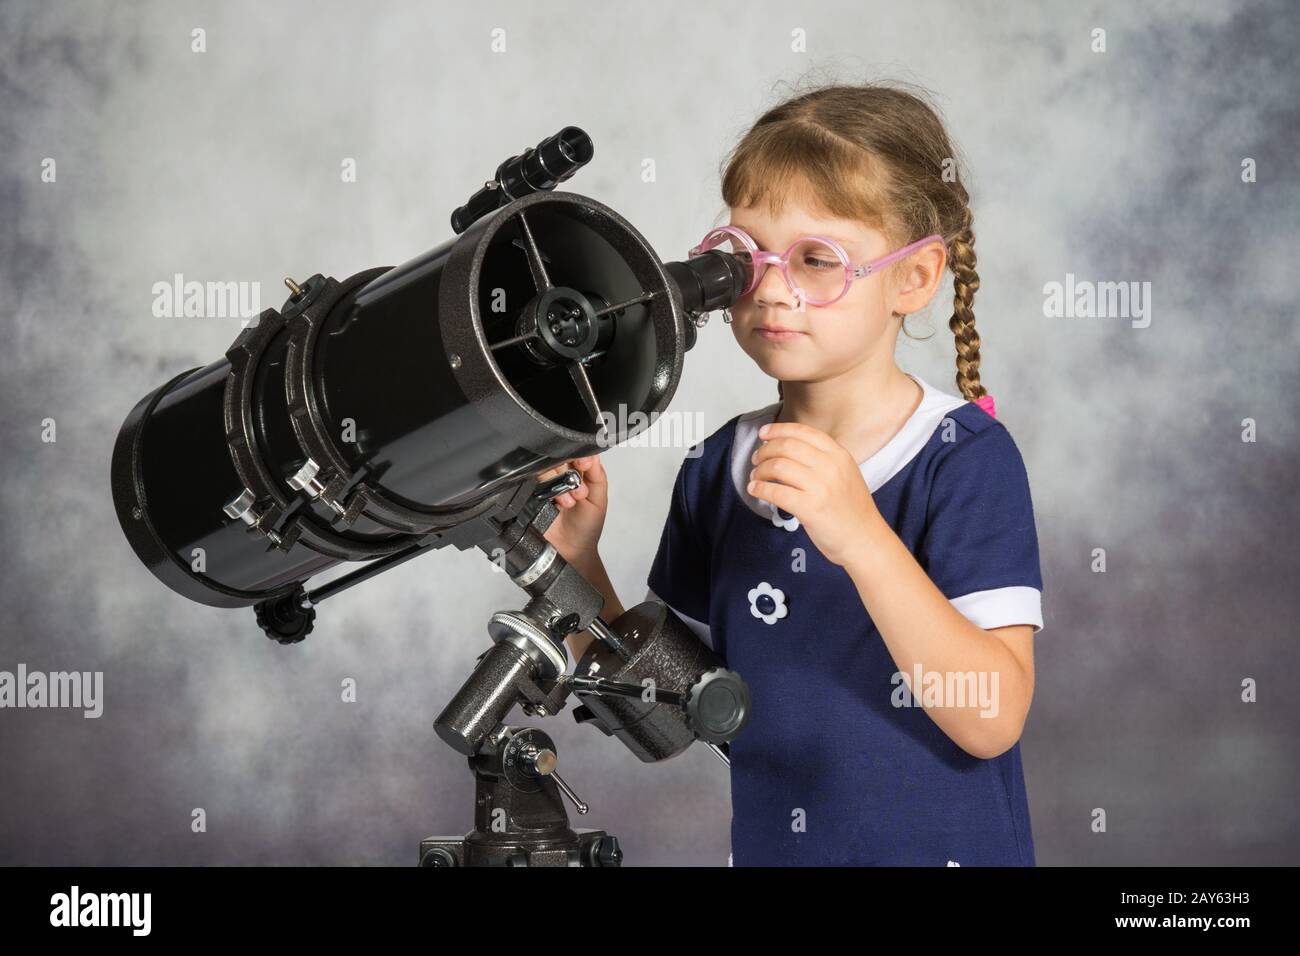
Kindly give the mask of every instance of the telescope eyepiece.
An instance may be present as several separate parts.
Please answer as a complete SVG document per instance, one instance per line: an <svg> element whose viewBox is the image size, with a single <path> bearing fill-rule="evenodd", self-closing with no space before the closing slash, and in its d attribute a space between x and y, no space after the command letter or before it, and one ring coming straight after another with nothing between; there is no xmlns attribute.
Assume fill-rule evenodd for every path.
<svg viewBox="0 0 1300 956"><path fill-rule="evenodd" d="M473 195L467 203L452 213L451 224L455 233L460 234L481 217L506 204L535 192L551 190L574 175L576 171L591 160L594 154L594 145L589 135L579 127L568 126L520 154L505 161L497 169L493 179Z"/></svg>
<svg viewBox="0 0 1300 956"><path fill-rule="evenodd" d="M718 250L712 250L687 260L665 263L665 269L676 282L681 292L684 312L697 314L729 308L742 296L747 279L745 268L735 256Z"/></svg>
<svg viewBox="0 0 1300 956"><path fill-rule="evenodd" d="M577 170L591 160L594 154L594 146L590 137L578 127L567 127L518 156L506 161L498 170L496 180L510 201L533 192L552 189L573 176Z"/></svg>

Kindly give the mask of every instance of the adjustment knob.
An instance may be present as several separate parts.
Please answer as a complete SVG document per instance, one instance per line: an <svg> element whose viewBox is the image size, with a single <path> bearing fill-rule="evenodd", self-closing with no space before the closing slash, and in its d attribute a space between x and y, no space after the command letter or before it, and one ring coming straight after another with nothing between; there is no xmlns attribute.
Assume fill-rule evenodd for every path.
<svg viewBox="0 0 1300 956"><path fill-rule="evenodd" d="M746 723L751 705L751 698L747 685L736 672L720 667L705 672L687 692L684 707L689 726L699 739L712 743L720 743L732 740Z"/></svg>
<svg viewBox="0 0 1300 956"><path fill-rule="evenodd" d="M522 770L532 776L542 776L552 774L557 766L557 754L549 748L539 748L532 743L525 745L520 754L520 762Z"/></svg>
<svg viewBox="0 0 1300 956"><path fill-rule="evenodd" d="M620 867L623 859L623 853L616 837L612 835L604 835L594 842L589 851L589 865L603 867Z"/></svg>
<svg viewBox="0 0 1300 956"><path fill-rule="evenodd" d="M281 644L289 644L301 642L313 628L316 612L304 590L299 586L287 594L262 601L255 605L255 615L257 622L267 636Z"/></svg>

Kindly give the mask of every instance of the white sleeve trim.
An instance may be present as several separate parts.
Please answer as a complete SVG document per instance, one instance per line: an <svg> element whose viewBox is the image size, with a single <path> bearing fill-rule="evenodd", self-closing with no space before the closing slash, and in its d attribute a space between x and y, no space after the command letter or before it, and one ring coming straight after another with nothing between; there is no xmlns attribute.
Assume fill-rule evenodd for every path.
<svg viewBox="0 0 1300 956"><path fill-rule="evenodd" d="M711 639L709 625L699 621L685 614L654 593L652 589L648 589L644 601L657 601L670 607L688 626L710 649L714 649Z"/></svg>
<svg viewBox="0 0 1300 956"><path fill-rule="evenodd" d="M962 614L982 629L986 629L1019 624L1031 624L1035 634L1043 628L1043 621L1040 590L1034 587L1022 586L1011 586L969 593L950 599L950 603Z"/></svg>

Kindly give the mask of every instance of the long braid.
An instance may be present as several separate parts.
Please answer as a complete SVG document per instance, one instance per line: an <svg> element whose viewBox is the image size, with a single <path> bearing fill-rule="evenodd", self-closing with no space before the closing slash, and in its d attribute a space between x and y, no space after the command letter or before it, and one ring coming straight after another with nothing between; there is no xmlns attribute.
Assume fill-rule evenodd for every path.
<svg viewBox="0 0 1300 956"><path fill-rule="evenodd" d="M949 244L952 255L951 268L954 275L954 312L948 324L955 337L957 356L956 384L963 396L971 402L987 394L980 381L980 338L975 326L973 301L980 284L976 268L975 239L972 227L972 215L968 205L964 207L962 228Z"/></svg>

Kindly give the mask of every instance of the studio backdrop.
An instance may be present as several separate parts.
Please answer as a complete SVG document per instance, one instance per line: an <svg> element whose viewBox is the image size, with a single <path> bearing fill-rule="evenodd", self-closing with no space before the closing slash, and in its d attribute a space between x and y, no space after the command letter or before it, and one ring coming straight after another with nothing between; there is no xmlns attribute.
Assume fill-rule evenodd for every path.
<svg viewBox="0 0 1300 956"><path fill-rule="evenodd" d="M81 675L78 707L53 693L0 707L0 864L414 864L420 839L472 829L475 785L464 756L493 729L467 714L503 703L458 697L488 647L534 648L525 585L554 583L522 524L549 506L517 482L546 462L600 450L611 484L601 555L625 607L640 604L683 456L732 417L776 400L775 389L714 315L735 291L727 265L689 265L692 244L725 218L718 167L756 116L785 96L818 83L894 80L930 91L963 155L978 241L981 375L1028 468L1041 553L1044 629L1035 636L1036 691L1021 746L1039 864L1288 864L1300 846L1295 731L1300 363L1292 263L1300 188L1300 81L1292 63L1300 29L1289 3L924 4L616 4L92 3L7 3L0 11L0 274L3 278L0 675L15 689L34 675ZM663 657L695 687L677 717L620 739L562 714L532 720L555 749L572 824L616 833L626 865L727 865L731 808L724 744L746 692L677 633ZM899 366L955 394L943 294L898 339ZM517 193L525 216L496 217L501 162L546 145L549 166ZM316 588L378 558L385 572L321 598L309 634L296 615L312 601L260 605L301 580ZM368 466L325 439L333 408L385 408L361 417ZM500 286L531 301L522 325L494 326L478 295ZM661 421L615 423L616 447L593 446L592 411L616 405ZM113 457L122 427L157 415L144 464ZM214 570L188 573L155 551L204 543ZM480 546L490 525L524 556L493 565ZM556 585L588 624L591 596L568 577ZM463 339L433 341L439 315L464 315ZM440 375L464 403L423 406ZM150 502L130 498L147 470ZM490 353L512 387L498 390Z"/></svg>

